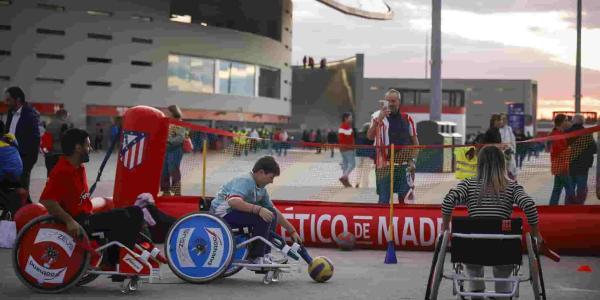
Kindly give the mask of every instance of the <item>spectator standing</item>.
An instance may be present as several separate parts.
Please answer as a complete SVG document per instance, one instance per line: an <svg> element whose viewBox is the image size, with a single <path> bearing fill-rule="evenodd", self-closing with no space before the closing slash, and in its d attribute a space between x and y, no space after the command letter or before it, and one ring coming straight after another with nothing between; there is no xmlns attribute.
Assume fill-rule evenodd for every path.
<svg viewBox="0 0 600 300"><path fill-rule="evenodd" d="M161 179L161 190L164 196L170 196L172 192L177 196L181 196L181 175L180 166L183 155L183 145L187 130L183 127L175 125L170 125L169 129L165 159ZM168 112L170 117L177 120L182 120L182 113L178 106L174 105L168 106Z"/></svg>
<svg viewBox="0 0 600 300"><path fill-rule="evenodd" d="M552 192L550 199L549 205L558 205L560 196L564 188L565 191L565 204L574 204L574 193L572 179L569 175L569 165L571 156L571 152L566 139L558 139L551 142L550 150L551 160L551 172L554 176L554 180ZM566 115L562 114L557 114L554 120L554 127L549 136L554 136L561 135L572 126Z"/></svg>
<svg viewBox="0 0 600 300"><path fill-rule="evenodd" d="M373 140L376 148L376 172L377 192L380 204L388 204L390 201L390 187L391 163L395 163L394 174L394 192L398 194L399 203L404 203L404 199L410 190L408 175L413 176L416 170L415 161L419 150L415 148L405 148L395 154L395 161L390 162L390 158L388 146L393 144L397 146L406 146L419 145L416 129L413 119L407 114L400 111L401 94L397 90L391 89L385 93L385 101L380 110L373 113L370 127L367 133L367 138Z"/></svg>
<svg viewBox="0 0 600 300"><path fill-rule="evenodd" d="M38 112L26 102L25 95L21 88L14 86L5 89L5 102L9 108L5 131L15 136L18 146L19 152L23 165L23 171L20 178L20 184L25 190L29 191L30 178L31 170L37 161L38 157L40 142L40 135L39 128L40 120Z"/></svg>
<svg viewBox="0 0 600 300"><path fill-rule="evenodd" d="M516 180L517 175L516 158L515 160L516 148L516 139L512 128L508 124L507 114L503 113L500 114L502 125L499 130L501 136L501 140L504 145L504 150L507 160L507 170L510 178Z"/></svg>
<svg viewBox="0 0 600 300"><path fill-rule="evenodd" d="M313 56L309 57L308 62L310 68L313 69L314 69L314 65L315 63L313 57L311 57Z"/></svg>
<svg viewBox="0 0 600 300"><path fill-rule="evenodd" d="M249 135L250 141L250 150L255 153L257 152L257 147L259 140L260 137L258 132L255 127L250 133Z"/></svg>
<svg viewBox="0 0 600 300"><path fill-rule="evenodd" d="M323 142L321 130L319 129L317 129L315 133L315 143L319 144L317 145L316 154L320 154L322 150L322 142Z"/></svg>
<svg viewBox="0 0 600 300"><path fill-rule="evenodd" d="M302 60L304 70L305 68L306 70L307 64L307 56L305 55Z"/></svg>
<svg viewBox="0 0 600 300"><path fill-rule="evenodd" d="M593 163L594 159L594 155L597 151L597 147L591 134L584 134L567 140L571 150L571 158L569 168L569 176L570 174L574 190L576 204L584 204L587 197L588 188L587 185L589 170ZM565 132L572 132L584 129L584 120L583 116L578 114L573 117L573 125Z"/></svg>
<svg viewBox="0 0 600 300"><path fill-rule="evenodd" d="M338 137L335 131L328 129L327 138L327 143L330 144L331 152L331 158L335 157L334 156L335 145L334 147L334 145L338 143Z"/></svg>
<svg viewBox="0 0 600 300"><path fill-rule="evenodd" d="M360 146L356 150L356 156L360 158L358 166L358 175L357 182L355 186L357 188L361 187L365 188L369 188L369 178L375 157L375 150L373 146L373 140L369 140L367 137L367 133L371 123L365 123L360 131L357 136L356 144Z"/></svg>
<svg viewBox="0 0 600 300"><path fill-rule="evenodd" d="M95 150L102 150L103 146L104 130L101 125L100 123L96 123L96 128L95 132L94 145Z"/></svg>
<svg viewBox="0 0 600 300"><path fill-rule="evenodd" d="M338 180L346 187L352 187L352 184L350 184L348 177L354 169L356 164L355 157L355 153L354 146L355 142L354 137L354 131L352 125L352 113L347 112L342 115L342 122L339 127L338 132L338 139L340 147L340 151L342 158L341 166L342 170L342 175Z"/></svg>
<svg viewBox="0 0 600 300"><path fill-rule="evenodd" d="M65 132L69 129L74 127L73 123L69 119L69 115L67 110L63 109L59 109L54 116L50 122L47 127L47 131L51 136L52 142L52 146L50 151L45 154L45 163L47 171L47 176L49 177L51 171L54 167L63 153L61 145L62 138Z"/></svg>

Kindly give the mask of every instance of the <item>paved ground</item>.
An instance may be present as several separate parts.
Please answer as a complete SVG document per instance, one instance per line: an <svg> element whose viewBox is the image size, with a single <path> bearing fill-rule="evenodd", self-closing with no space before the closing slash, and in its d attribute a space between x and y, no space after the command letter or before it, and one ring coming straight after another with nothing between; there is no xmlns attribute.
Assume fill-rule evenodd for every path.
<svg viewBox="0 0 600 300"><path fill-rule="evenodd" d="M163 279L154 284L143 284L137 294L129 296L120 295L119 285L111 282L108 278L100 278L86 287L77 287L59 295L43 295L33 293L20 283L14 274L10 260L11 251L3 249L0 252L0 299L7 299L99 299L110 297L126 297L149 300L154 299L302 299L397 299L423 299L432 253L397 251L398 265L383 265L384 251L363 251L343 252L332 249L310 249L311 254L328 256L335 264L335 273L330 282L319 284L312 281L306 272L306 265L302 264L296 272L284 276L281 282L267 286L263 285L261 276L245 270L230 278L202 285L195 285L182 282L165 266L162 271ZM546 279L548 299L600 299L600 288L598 284L600 277L600 258L566 257L558 264L543 258L544 275ZM439 299L456 299L452 296L450 281L446 280L443 284ZM521 294L520 299L534 299L530 283L523 283L520 288ZM594 271L590 273L577 272L577 267L586 263ZM523 267L521 273L528 274L528 267ZM450 264L446 264L446 272L450 272Z"/></svg>

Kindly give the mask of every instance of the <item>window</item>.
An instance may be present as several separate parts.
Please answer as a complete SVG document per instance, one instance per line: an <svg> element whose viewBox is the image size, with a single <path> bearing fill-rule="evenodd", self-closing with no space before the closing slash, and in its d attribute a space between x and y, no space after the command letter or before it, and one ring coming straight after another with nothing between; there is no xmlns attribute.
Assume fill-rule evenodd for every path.
<svg viewBox="0 0 600 300"><path fill-rule="evenodd" d="M62 84L65 82L63 81L65 80L56 78L40 77L36 77L35 80L39 82L51 83L55 83Z"/></svg>
<svg viewBox="0 0 600 300"><path fill-rule="evenodd" d="M65 58L65 56L61 54L42 53L36 53L36 57L38 58L51 59L60 60L64 60Z"/></svg>
<svg viewBox="0 0 600 300"><path fill-rule="evenodd" d="M168 86L170 90L203 93L214 93L214 83L215 61L212 59L170 54L168 57Z"/></svg>
<svg viewBox="0 0 600 300"><path fill-rule="evenodd" d="M7 50L0 50L0 56L9 56L11 55L11 51Z"/></svg>
<svg viewBox="0 0 600 300"><path fill-rule="evenodd" d="M105 16L110 17L114 14L111 12L106 11L92 10L88 10L87 13L88 15L99 16Z"/></svg>
<svg viewBox="0 0 600 300"><path fill-rule="evenodd" d="M130 86L131 88L142 89L151 89L152 87L152 85L150 84L131 83Z"/></svg>
<svg viewBox="0 0 600 300"><path fill-rule="evenodd" d="M431 93L428 91L422 91L418 92L418 94L419 96L417 105L429 105L430 103L431 97Z"/></svg>
<svg viewBox="0 0 600 300"><path fill-rule="evenodd" d="M95 86L106 87L110 87L112 85L111 82L101 81L88 81L85 83L89 86Z"/></svg>
<svg viewBox="0 0 600 300"><path fill-rule="evenodd" d="M133 60L135 61L131 61L131 65L140 66L144 66L148 67L152 66L152 62L142 61L137 61Z"/></svg>
<svg viewBox="0 0 600 300"><path fill-rule="evenodd" d="M88 38L93 39L110 40L114 39L113 38L112 35L103 34L95 33L88 33Z"/></svg>
<svg viewBox="0 0 600 300"><path fill-rule="evenodd" d="M132 14L131 19L141 21L148 22L152 22L153 20L153 18L148 16L134 15L133 16Z"/></svg>
<svg viewBox="0 0 600 300"><path fill-rule="evenodd" d="M258 91L258 96L263 97L275 98L280 99L280 70L263 67L262 66L259 68ZM288 81L286 80L283 82L288 83Z"/></svg>
<svg viewBox="0 0 600 300"><path fill-rule="evenodd" d="M112 63L112 59L105 58L89 57L87 58L87 62L101 63L105 63L107 64Z"/></svg>
<svg viewBox="0 0 600 300"><path fill-rule="evenodd" d="M237 62L221 60L219 63L219 93L246 96L255 96L255 84L256 66Z"/></svg>
<svg viewBox="0 0 600 300"><path fill-rule="evenodd" d="M401 101L403 105L415 105L416 96L417 92L413 90L413 91L401 91L402 97Z"/></svg>
<svg viewBox="0 0 600 300"><path fill-rule="evenodd" d="M43 3L37 3L37 7L41 9L44 9L56 11L63 12L65 11L65 7L63 6L51 4Z"/></svg>
<svg viewBox="0 0 600 300"><path fill-rule="evenodd" d="M63 30L58 30L42 28L37 28L36 31L39 34L55 35L59 35L63 36L65 35L65 31Z"/></svg>
<svg viewBox="0 0 600 300"><path fill-rule="evenodd" d="M134 43L151 44L153 44L153 40L152 39L144 38L133 37L131 40Z"/></svg>
<svg viewBox="0 0 600 300"><path fill-rule="evenodd" d="M0 81L10 81L10 76L2 75L0 75Z"/></svg>
<svg viewBox="0 0 600 300"><path fill-rule="evenodd" d="M0 31L9 31L11 30L11 26L9 25L0 25Z"/></svg>

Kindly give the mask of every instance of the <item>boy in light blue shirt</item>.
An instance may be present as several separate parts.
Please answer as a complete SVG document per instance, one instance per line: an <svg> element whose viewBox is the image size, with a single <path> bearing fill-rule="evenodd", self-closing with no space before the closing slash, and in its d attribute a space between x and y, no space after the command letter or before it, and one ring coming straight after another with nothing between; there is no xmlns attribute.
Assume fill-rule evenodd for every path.
<svg viewBox="0 0 600 300"><path fill-rule="evenodd" d="M274 178L280 175L280 167L272 156L266 156L259 159L255 164L251 172L237 177L223 185L218 192L215 198L211 203L210 212L222 218L234 228L247 227L251 228L254 236L261 236L271 241L271 233L278 223L289 232L293 241L301 244L302 240L292 224L284 218L279 210L273 206L265 186L273 182ZM256 264L264 264L273 263L269 253L270 249L264 242L258 241L250 247L249 258Z"/></svg>

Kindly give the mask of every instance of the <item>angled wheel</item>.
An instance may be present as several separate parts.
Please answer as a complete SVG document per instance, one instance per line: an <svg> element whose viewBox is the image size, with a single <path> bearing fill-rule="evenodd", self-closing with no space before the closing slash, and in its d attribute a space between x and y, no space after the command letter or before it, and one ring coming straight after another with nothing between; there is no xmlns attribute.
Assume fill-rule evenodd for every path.
<svg viewBox="0 0 600 300"><path fill-rule="evenodd" d="M191 213L181 218L175 222L169 230L166 240L166 253L168 264L171 269L177 276L186 281L193 283L203 283L219 278L229 267L233 258L235 242L230 228L226 222L219 217L206 213Z"/></svg>
<svg viewBox="0 0 600 300"><path fill-rule="evenodd" d="M433 271L430 289L429 300L436 300L438 295L439 287L441 283L442 278L445 259L447 247L449 239L449 232L445 230L441 237L440 247L437 259L435 263L435 268Z"/></svg>
<svg viewBox="0 0 600 300"><path fill-rule="evenodd" d="M429 299L431 292L431 286L433 279L434 272L437 260L441 245L441 241L443 237L442 233L436 238L436 241L433 256L429 274L428 279L426 290L425 300L429 300Z"/></svg>
<svg viewBox="0 0 600 300"><path fill-rule="evenodd" d="M530 273L532 287L533 289L534 299L537 300L545 299L545 295L542 294L542 288L540 278L540 271L539 256L536 255L536 250L531 236L528 232L526 235L526 243L528 255L528 258Z"/></svg>
<svg viewBox="0 0 600 300"><path fill-rule="evenodd" d="M46 293L58 293L68 289L78 283L89 267L90 254L79 245L66 231L66 226L57 219L51 216L42 216L34 219L24 226L18 235L12 257L13 261L13 267L17 276L25 286L37 292ZM84 242L89 243L87 235L83 234Z"/></svg>

